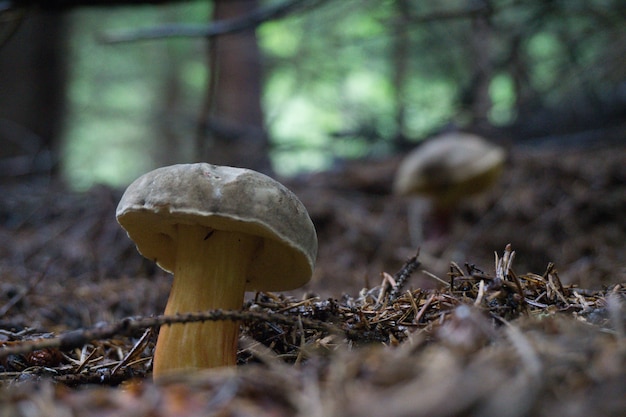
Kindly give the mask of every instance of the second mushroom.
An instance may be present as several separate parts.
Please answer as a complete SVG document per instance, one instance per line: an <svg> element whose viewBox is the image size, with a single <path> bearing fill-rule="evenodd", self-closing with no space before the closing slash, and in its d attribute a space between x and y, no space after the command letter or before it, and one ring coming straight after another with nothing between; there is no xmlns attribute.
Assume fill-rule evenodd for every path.
<svg viewBox="0 0 626 417"><path fill-rule="evenodd" d="M399 195L426 198L430 203L430 210L424 208L424 199L413 199L409 209L409 221L412 244L419 246L424 240L441 238L449 233L452 214L459 202L470 195L481 193L493 186L502 172L506 156L504 149L475 135L461 132L452 132L430 139L407 155L400 165L396 174L394 185L394 192ZM431 211L427 220L423 217L424 211Z"/></svg>

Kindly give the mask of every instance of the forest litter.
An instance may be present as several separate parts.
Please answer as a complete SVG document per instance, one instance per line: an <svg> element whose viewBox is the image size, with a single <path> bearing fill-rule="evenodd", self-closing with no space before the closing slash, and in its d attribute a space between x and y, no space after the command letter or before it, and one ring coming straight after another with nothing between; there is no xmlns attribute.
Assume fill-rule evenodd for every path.
<svg viewBox="0 0 626 417"><path fill-rule="evenodd" d="M27 408L51 415L95 415L114 415L159 416L174 415L433 416L472 415L489 416L558 415L617 416L626 409L626 335L625 319L626 288L619 284L602 291L586 291L562 284L555 266L550 264L543 273L516 275L513 269L515 253L508 244L489 273L472 265L451 265L448 286L437 290L410 290L401 288L419 263L419 256L411 257L393 277L385 273L382 284L341 299L295 298L260 292L239 311L213 311L176 316L130 317L114 323L57 334L1 330L2 415L24 415ZM223 369L176 377L154 386L149 378L155 330L161 325L219 319L238 320L243 324L237 370Z"/></svg>
<svg viewBox="0 0 626 417"><path fill-rule="evenodd" d="M318 230L321 246L313 282L305 289L285 294L266 292L249 294L241 311L209 311L173 316L161 315L171 283L166 274L141 258L112 217L120 194L103 186L82 194L55 194L47 184L33 194L33 185L3 186L0 214L0 416L332 416L336 417L377 416L501 416L623 416L626 412L626 287L624 276L626 169L614 150L545 157L534 155L512 159L499 189L481 201L463 206L451 241L467 249L462 256L431 267L432 248L408 249L404 210L393 206L388 193L376 184L388 184L393 169L347 171L338 185L336 176L308 179L308 188L289 185L304 201ZM212 320L235 320L241 324L237 366L167 377L154 384L151 377L152 355L159 326ZM482 223L480 233L466 227L486 207L492 209L491 223ZM539 201L552 206L548 211L534 211ZM376 171L374 180L360 175ZM572 259L584 259L584 264L573 265Z"/></svg>

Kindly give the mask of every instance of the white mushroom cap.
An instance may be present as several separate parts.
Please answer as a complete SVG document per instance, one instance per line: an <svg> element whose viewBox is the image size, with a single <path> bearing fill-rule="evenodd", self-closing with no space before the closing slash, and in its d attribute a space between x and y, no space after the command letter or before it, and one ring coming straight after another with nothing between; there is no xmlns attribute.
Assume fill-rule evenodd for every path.
<svg viewBox="0 0 626 417"><path fill-rule="evenodd" d="M176 263L176 224L198 225L218 230L239 232L261 237L262 243L250 265L246 279L246 290L280 291L297 288L305 284L311 277L317 252L317 239L314 226L304 206L294 194L280 183L267 176L254 171L240 168L217 166L205 163L174 165L157 169L141 176L128 187L119 204L116 213L118 221L135 243L139 252L147 258L153 260L164 270L173 273Z"/></svg>
<svg viewBox="0 0 626 417"><path fill-rule="evenodd" d="M432 139L420 146L409 154L400 165L397 172L394 185L394 193L401 195L421 195L433 198L437 204L444 206L452 204L464 196L479 192L484 190L493 184L501 172L505 159L505 153L504 149L475 135L464 133L448 133Z"/></svg>

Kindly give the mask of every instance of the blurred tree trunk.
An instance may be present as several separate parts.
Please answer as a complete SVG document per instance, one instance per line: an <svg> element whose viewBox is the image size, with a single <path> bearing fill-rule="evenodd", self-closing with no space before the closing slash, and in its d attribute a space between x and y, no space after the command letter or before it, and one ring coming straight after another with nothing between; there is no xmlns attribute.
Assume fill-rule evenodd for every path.
<svg viewBox="0 0 626 417"><path fill-rule="evenodd" d="M410 48L410 41L409 34L410 22L408 17L410 10L410 4L408 0L396 0L394 3L395 11L391 27L394 32L392 53L393 71L393 81L395 97L395 118L397 131L395 140L400 143L404 142L407 136L406 119L406 90L407 78L409 70Z"/></svg>
<svg viewBox="0 0 626 417"><path fill-rule="evenodd" d="M484 2L487 6L487 12L476 15L472 20L472 36L469 45L473 55L472 81L469 89L468 106L468 110L471 117L470 126L478 130L484 130L490 128L490 123L488 119L492 103L489 89L493 75L493 65L491 57L492 49L492 36L493 32L490 13L491 7L490 2L486 0ZM471 6L471 0L467 3Z"/></svg>
<svg viewBox="0 0 626 417"><path fill-rule="evenodd" d="M168 65L166 66L163 83L163 88L160 94L160 108L155 121L161 134L157 139L157 145L153 150L153 157L159 167L173 164L186 159L184 156L186 150L184 147L179 134L180 129L180 125L176 122L180 119L179 110L181 94L181 67L179 58L169 42L164 47L167 58Z"/></svg>
<svg viewBox="0 0 626 417"><path fill-rule="evenodd" d="M0 46L0 181L41 173L57 173L57 157L65 110L65 90L67 77L65 63L66 31L65 18L61 13L47 12L27 14L12 37ZM13 23L17 21L4 21L3 26Z"/></svg>
<svg viewBox="0 0 626 417"><path fill-rule="evenodd" d="M162 90L159 93L159 105L155 114L155 123L160 134L156 139L157 143L152 150L152 156L157 166L164 166L191 160L190 152L193 145L188 139L187 117L184 108L184 96L183 85L184 81L182 65L186 58L185 53L172 42L163 42L163 60L168 63L164 67ZM160 19L163 23L180 20L183 15L173 8L164 8L160 15Z"/></svg>
<svg viewBox="0 0 626 417"><path fill-rule="evenodd" d="M208 92L201 117L197 145L197 159L216 164L231 165L255 169L264 172L271 172L268 151L268 141L261 104L261 59L254 28L247 30L217 37L210 41L209 58L210 78ZM257 9L258 0L214 0L213 19L215 21L238 17Z"/></svg>

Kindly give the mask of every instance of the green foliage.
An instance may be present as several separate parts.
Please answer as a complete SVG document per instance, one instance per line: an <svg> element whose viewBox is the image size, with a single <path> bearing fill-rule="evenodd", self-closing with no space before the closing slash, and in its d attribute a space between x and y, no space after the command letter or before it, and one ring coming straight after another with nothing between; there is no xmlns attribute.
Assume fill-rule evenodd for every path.
<svg viewBox="0 0 626 417"><path fill-rule="evenodd" d="M515 101L516 99L512 77L506 73L501 73L494 76L491 82L490 89L490 94L493 101L493 105L489 113L490 119L494 125L507 125L515 120Z"/></svg>
<svg viewBox="0 0 626 417"><path fill-rule="evenodd" d="M464 95L475 85L476 71L487 66L490 79L487 90L493 104L486 115L493 125L504 126L518 121L519 109L526 106L553 107L576 101L576 97L611 93L615 85L623 81L624 19L612 12L618 5L605 0L563 2L492 0L488 40L480 44L472 16L474 3L461 0L426 2L418 0L346 0L322 2L313 8L259 26L257 33L265 64L263 104L272 144L272 159L280 175L330 167L336 158L355 158L393 151L394 140L401 136L418 141L449 122L462 125L473 120ZM202 39L161 40L109 46L98 43L93 36L104 31L155 26L166 22L205 23L209 16L205 0L167 6L77 11L72 39L72 81L69 95L71 106L65 151L67 177L80 188L95 182L122 184L164 160L161 149L166 141L179 150L177 158L188 161L207 79L206 46ZM487 47L487 62L478 62L478 53ZM404 79L399 74L400 65L406 66ZM404 38L405 52L398 52ZM409 14L399 12L404 5Z"/></svg>
<svg viewBox="0 0 626 417"><path fill-rule="evenodd" d="M206 2L195 2L184 8L174 6L114 8L110 10L85 8L74 12L72 34L70 38L70 84L68 93L69 111L62 154L64 175L75 188L84 189L95 183L123 185L153 167L161 142L160 120L165 110L163 97L166 92L166 82L174 68L180 82L176 84L189 112L195 112L205 85L206 71L201 52L205 48L200 40L166 40L132 43L112 46L101 43L97 37L106 31L143 27L167 22L174 18L192 22L204 21L207 15Z"/></svg>

